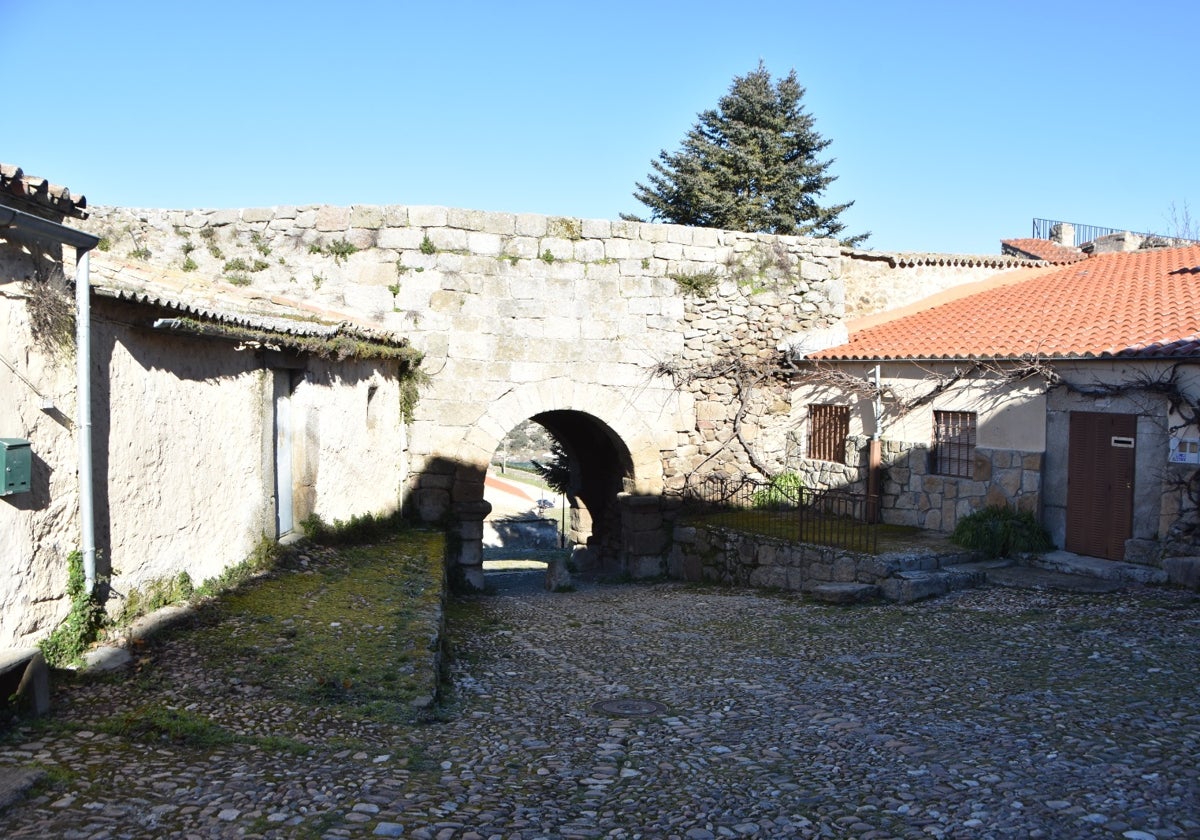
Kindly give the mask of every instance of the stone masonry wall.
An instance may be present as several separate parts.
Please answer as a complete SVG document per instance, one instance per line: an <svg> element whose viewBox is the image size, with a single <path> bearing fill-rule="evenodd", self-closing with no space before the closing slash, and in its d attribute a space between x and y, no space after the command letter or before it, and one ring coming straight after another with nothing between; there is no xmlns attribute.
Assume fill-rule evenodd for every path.
<svg viewBox="0 0 1200 840"><path fill-rule="evenodd" d="M884 440L882 456L884 472L882 509L884 522L946 532L953 531L959 518L986 506L1007 506L1036 514L1040 513L1043 453L976 448L972 479L930 473L928 448L924 445Z"/></svg>
<svg viewBox="0 0 1200 840"><path fill-rule="evenodd" d="M809 593L835 585L849 586L856 590L855 598L880 596L888 600L904 603L945 592L950 584L945 575L931 575L946 566L975 559L971 552L955 551L940 553L920 549L873 555L820 545L796 543L720 528L676 525L666 566L668 574L674 579L734 586L762 587L787 591Z"/></svg>
<svg viewBox="0 0 1200 840"><path fill-rule="evenodd" d="M486 465L498 440L517 423L543 410L585 410L605 422L629 448L635 469L634 492L658 492L690 471L728 465L749 467L744 453L727 443L735 413L728 381L701 379L679 387L659 366L716 366L729 359L777 359L784 339L808 328L830 326L842 317L841 257L836 242L674 226L409 206L310 207L193 211L97 210L83 226L107 240L95 260L145 260L204 282L231 282L364 318L405 337L424 354L432 383L421 395L409 441L422 508L431 516L457 498L456 465ZM768 387L755 389L746 407L746 438L787 418L787 396ZM765 457L781 460L783 432L771 436Z"/></svg>
<svg viewBox="0 0 1200 840"><path fill-rule="evenodd" d="M976 448L972 478L936 475L929 471L929 451L926 444L886 440L882 440L882 514L884 522L944 532L952 532L960 517L986 506L1006 506L1038 515L1040 511L1043 453L983 448ZM866 492L868 438L853 435L847 442L849 465L802 458L790 468L807 488L837 489L859 494Z"/></svg>
<svg viewBox="0 0 1200 840"><path fill-rule="evenodd" d="M899 254L851 250L844 252L842 277L845 287L845 315L851 319L898 308L956 286L985 280L999 273L1038 264L1031 261L1007 256L989 255Z"/></svg>

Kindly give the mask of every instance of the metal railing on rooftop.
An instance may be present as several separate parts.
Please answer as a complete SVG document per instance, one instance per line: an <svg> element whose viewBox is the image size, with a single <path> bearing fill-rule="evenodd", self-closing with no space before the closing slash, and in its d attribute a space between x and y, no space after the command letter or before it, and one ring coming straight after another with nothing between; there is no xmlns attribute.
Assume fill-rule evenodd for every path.
<svg viewBox="0 0 1200 840"><path fill-rule="evenodd" d="M1119 229L1045 219L1034 218L1032 226L1032 238L1048 240L1052 239L1055 227L1064 224L1072 225L1075 233L1072 245L1077 247L1082 244L1113 234L1126 232L1127 229ZM1166 244L1179 244L1198 243L1200 240L1190 239L1146 232L1128 231L1145 239L1153 239L1161 241Z"/></svg>

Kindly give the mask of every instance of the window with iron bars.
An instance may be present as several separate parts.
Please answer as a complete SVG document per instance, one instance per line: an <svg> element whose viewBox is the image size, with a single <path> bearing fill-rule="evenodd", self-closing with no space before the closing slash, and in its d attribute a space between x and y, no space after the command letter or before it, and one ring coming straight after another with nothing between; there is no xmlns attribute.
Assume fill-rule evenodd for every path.
<svg viewBox="0 0 1200 840"><path fill-rule="evenodd" d="M976 441L976 413L959 411L935 411L934 415L933 446L930 456L930 464L931 472L941 475L969 478L973 476L973 469Z"/></svg>
<svg viewBox="0 0 1200 840"><path fill-rule="evenodd" d="M807 458L812 459L846 464L846 442L848 437L850 408L844 405L818 404L809 404L808 443Z"/></svg>

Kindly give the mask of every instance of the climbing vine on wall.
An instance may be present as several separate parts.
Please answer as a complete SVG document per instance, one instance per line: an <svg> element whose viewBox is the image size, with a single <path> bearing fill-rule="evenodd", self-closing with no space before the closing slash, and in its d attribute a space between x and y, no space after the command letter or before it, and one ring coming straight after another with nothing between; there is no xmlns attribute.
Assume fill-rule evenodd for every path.
<svg viewBox="0 0 1200 840"><path fill-rule="evenodd" d="M768 359L742 357L735 346L706 362L686 365L683 361L659 362L651 368L652 375L669 379L677 389L695 388L702 383L731 385L728 398L736 407L730 423L731 430L717 449L692 471L698 474L706 464L731 447L740 447L751 467L765 477L772 474L745 434L744 424L755 389L772 386L783 390L798 383L819 384L869 399L884 399L893 418L901 417L929 403L962 381L984 379L997 385L1024 383L1047 394L1058 389L1089 398L1145 397L1164 400L1176 421L1165 429L1171 435L1186 429L1200 429L1200 394L1188 393L1179 362L1158 370L1137 370L1118 381L1080 382L1066 378L1049 360L1034 356L1008 360L977 360L943 369L916 366L925 373L911 388L902 390L893 385L877 385L872 378L853 374L836 365L818 362L799 365L782 355ZM1172 473L1164 471L1162 478L1164 489L1177 491L1186 502L1171 530L1171 538L1192 541L1200 540L1200 469L1187 469Z"/></svg>

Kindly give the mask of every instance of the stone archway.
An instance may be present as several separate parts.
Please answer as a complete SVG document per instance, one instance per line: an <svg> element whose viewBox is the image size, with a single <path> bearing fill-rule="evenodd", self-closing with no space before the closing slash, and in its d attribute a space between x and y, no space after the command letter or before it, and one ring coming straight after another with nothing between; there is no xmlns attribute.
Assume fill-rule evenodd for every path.
<svg viewBox="0 0 1200 840"><path fill-rule="evenodd" d="M578 472L572 523L576 539L588 546L582 561L604 570L625 571L622 540L625 500L632 496L658 496L664 484L662 452L673 444L674 433L648 424L621 390L559 378L515 387L489 406L457 441L448 442L418 466L413 501L421 518L430 521L451 516L457 538L451 560L470 586L483 588L482 555L483 521L491 509L484 499L484 481L492 455L507 431L528 418L540 423L562 441Z"/></svg>
<svg viewBox="0 0 1200 840"><path fill-rule="evenodd" d="M567 455L570 466L570 483L566 494L571 508L568 537L573 545L585 548L586 552L576 552L581 567L598 571L616 563L619 551L620 514L618 508L618 497L634 485L633 463L626 445L609 426L591 414L570 410L556 410L537 414L530 418L544 427L559 441Z"/></svg>

